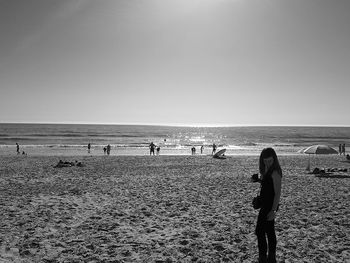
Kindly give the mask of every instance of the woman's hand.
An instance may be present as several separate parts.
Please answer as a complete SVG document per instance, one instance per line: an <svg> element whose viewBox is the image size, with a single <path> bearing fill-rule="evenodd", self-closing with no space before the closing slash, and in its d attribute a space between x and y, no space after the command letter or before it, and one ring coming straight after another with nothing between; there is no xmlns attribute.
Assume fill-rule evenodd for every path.
<svg viewBox="0 0 350 263"><path fill-rule="evenodd" d="M276 211L272 210L267 214L267 221L271 221L275 219L275 212Z"/></svg>

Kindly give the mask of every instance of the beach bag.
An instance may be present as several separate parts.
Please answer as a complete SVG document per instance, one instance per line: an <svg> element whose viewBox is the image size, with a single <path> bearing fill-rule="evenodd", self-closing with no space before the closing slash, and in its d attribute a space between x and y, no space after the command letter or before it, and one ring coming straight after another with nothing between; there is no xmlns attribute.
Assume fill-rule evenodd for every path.
<svg viewBox="0 0 350 263"><path fill-rule="evenodd" d="M262 207L262 201L260 196L258 194L257 196L253 198L252 204L254 209L258 209Z"/></svg>

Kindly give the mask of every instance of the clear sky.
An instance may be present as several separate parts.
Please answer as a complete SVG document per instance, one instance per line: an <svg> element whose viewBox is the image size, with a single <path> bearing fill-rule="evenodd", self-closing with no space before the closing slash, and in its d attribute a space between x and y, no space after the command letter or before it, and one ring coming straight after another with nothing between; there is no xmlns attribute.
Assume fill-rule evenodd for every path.
<svg viewBox="0 0 350 263"><path fill-rule="evenodd" d="M0 0L0 122L134 123L139 124L240 125L350 125L349 109L350 86L350 1L344 0L96 0Z"/></svg>

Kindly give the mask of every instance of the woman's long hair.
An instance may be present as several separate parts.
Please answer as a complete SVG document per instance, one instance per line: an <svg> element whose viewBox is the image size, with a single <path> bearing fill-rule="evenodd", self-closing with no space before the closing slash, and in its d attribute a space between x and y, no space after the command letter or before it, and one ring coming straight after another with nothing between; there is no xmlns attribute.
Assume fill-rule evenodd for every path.
<svg viewBox="0 0 350 263"><path fill-rule="evenodd" d="M271 157L273 157L273 163L270 169L275 170L282 176L282 170L279 163L276 152L275 151L273 148L267 148L263 149L260 155L259 164L259 170L261 175L265 174L265 166L264 159Z"/></svg>

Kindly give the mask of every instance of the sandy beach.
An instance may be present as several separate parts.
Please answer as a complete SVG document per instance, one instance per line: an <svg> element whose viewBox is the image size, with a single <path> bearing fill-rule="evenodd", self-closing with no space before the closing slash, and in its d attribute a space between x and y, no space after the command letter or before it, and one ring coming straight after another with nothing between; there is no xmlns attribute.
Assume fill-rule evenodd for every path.
<svg viewBox="0 0 350 263"><path fill-rule="evenodd" d="M257 262L257 244L254 232L257 214L251 205L252 198L258 193L259 184L250 182L250 176L258 171L258 156L229 156L223 161L204 156L63 156L1 156L0 175L0 262ZM284 173L281 205L276 222L278 262L350 262L350 211L349 207L350 187L350 178L319 178L305 173L308 156L280 156L281 165ZM319 156L311 159L312 167L331 168L350 168L350 164L339 156ZM84 166L53 168L59 160L83 162Z"/></svg>

